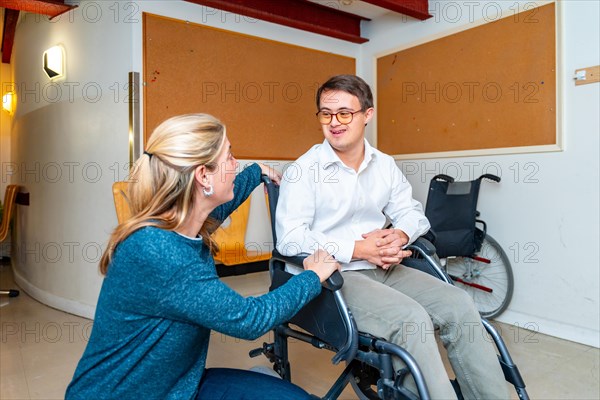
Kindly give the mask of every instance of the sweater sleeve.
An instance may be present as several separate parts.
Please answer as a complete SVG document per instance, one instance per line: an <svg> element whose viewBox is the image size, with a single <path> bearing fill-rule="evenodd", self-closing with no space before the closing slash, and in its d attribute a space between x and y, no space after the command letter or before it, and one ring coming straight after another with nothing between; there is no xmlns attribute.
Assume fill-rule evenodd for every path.
<svg viewBox="0 0 600 400"><path fill-rule="evenodd" d="M217 275L196 264L182 267L172 278L171 282L166 283L170 290L160 301L155 311L166 318L187 321L232 336L244 339L254 339L261 336L275 326L288 320L306 304L320 293L321 285L318 277L313 271L306 271L291 278L288 283L273 291L257 297L243 297L220 280Z"/></svg>
<svg viewBox="0 0 600 400"><path fill-rule="evenodd" d="M261 167L255 163L248 166L241 172L237 175L234 181L234 199L216 208L210 215L212 217L222 222L247 199L255 188L261 183Z"/></svg>

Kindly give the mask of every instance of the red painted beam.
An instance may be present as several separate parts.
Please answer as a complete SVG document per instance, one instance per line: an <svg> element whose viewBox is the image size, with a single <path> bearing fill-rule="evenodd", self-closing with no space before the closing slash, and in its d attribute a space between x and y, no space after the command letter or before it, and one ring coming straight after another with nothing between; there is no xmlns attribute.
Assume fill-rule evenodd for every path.
<svg viewBox="0 0 600 400"><path fill-rule="evenodd" d="M2 36L2 45L1 49L2 53L2 63L10 63L16 28L17 23L19 15L19 11L12 9L5 9L4 14L4 22Z"/></svg>
<svg viewBox="0 0 600 400"><path fill-rule="evenodd" d="M46 15L52 18L62 14L76 7L64 3L64 0L0 0L0 7L8 9L18 10L33 13Z"/></svg>
<svg viewBox="0 0 600 400"><path fill-rule="evenodd" d="M363 43L369 40L360 36L360 25L361 21L370 19L304 0L288 0L284 1L260 0L185 0L189 2L213 8L291 27L356 43Z"/></svg>
<svg viewBox="0 0 600 400"><path fill-rule="evenodd" d="M366 2L392 11L411 16L420 20L424 20L433 16L429 14L428 5L428 0L363 0Z"/></svg>

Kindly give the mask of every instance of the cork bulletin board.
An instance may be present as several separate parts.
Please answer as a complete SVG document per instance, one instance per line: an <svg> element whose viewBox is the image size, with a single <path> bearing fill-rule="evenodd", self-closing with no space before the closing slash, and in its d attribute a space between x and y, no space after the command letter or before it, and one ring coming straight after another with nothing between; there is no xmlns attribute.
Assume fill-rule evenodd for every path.
<svg viewBox="0 0 600 400"><path fill-rule="evenodd" d="M419 156L441 156L486 154L486 151L501 153L536 151L555 151L561 149L560 132L557 128L556 15L555 3L551 3L447 36L377 58L377 143L380 150L401 158Z"/></svg>
<svg viewBox="0 0 600 400"><path fill-rule="evenodd" d="M156 125L169 117L180 114L202 112L212 114L225 123L234 156L243 159L296 159L313 145L323 141L322 131L315 117L315 98L317 87L332 75L355 72L355 59L310 49L145 13L143 18L144 40L144 144Z"/></svg>

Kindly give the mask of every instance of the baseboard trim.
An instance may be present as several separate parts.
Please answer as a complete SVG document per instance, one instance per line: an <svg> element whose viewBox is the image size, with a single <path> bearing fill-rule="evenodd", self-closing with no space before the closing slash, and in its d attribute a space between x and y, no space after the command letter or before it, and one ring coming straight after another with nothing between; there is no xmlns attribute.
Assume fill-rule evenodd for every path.
<svg viewBox="0 0 600 400"><path fill-rule="evenodd" d="M264 260L266 261L262 261L240 264L231 266L227 266L222 264L217 264L216 267L218 276L221 277L234 276L257 272L268 271L269 267L268 260Z"/></svg>
<svg viewBox="0 0 600 400"><path fill-rule="evenodd" d="M584 327L566 324L563 322L545 319L538 316L533 316L528 314L512 311L509 309L497 318L497 321L523 329L528 330L532 332L528 340L534 340L536 332L566 340L598 348L600 348L600 331Z"/></svg>
<svg viewBox="0 0 600 400"><path fill-rule="evenodd" d="M28 281L13 267L12 269L15 282L23 291L36 300L50 307L75 315L90 319L94 318L96 307L94 306L67 299L61 297L48 292L39 288Z"/></svg>

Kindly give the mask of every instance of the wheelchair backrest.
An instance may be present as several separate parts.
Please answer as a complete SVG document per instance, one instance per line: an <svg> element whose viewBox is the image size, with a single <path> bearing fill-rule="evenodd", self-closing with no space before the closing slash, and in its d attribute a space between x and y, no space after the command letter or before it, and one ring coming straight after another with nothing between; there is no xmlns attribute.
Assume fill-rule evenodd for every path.
<svg viewBox="0 0 600 400"><path fill-rule="evenodd" d="M277 242L275 224L275 216L276 210L279 194L279 186L275 185L267 176L263 175L261 177L267 191L267 201L270 218L272 234L273 236L273 243L276 244Z"/></svg>
<svg viewBox="0 0 600 400"><path fill-rule="evenodd" d="M336 277L332 276L328 281L323 284L324 288L318 296L302 308L289 322L301 328L326 344L329 349L337 352L331 360L335 364L344 360L350 361L354 358L358 345L358 332L355 322L344 301L339 290L343 283L343 279L338 272ZM287 282L294 275L286 270L286 263L292 262L301 268L303 257L284 257L275 249L269 264L271 279L270 290L274 290ZM275 227L275 220L276 210L279 194L279 187L271 182L269 178L263 175L262 179L267 191L267 198L274 244L277 243Z"/></svg>
<svg viewBox="0 0 600 400"><path fill-rule="evenodd" d="M456 256L471 256L480 248L483 237L476 226L477 209L476 210L481 180L488 179L499 182L500 178L494 175L486 174L473 181L465 181L457 182L451 177L440 174L431 179L425 213L436 236L435 246L439 257Z"/></svg>

